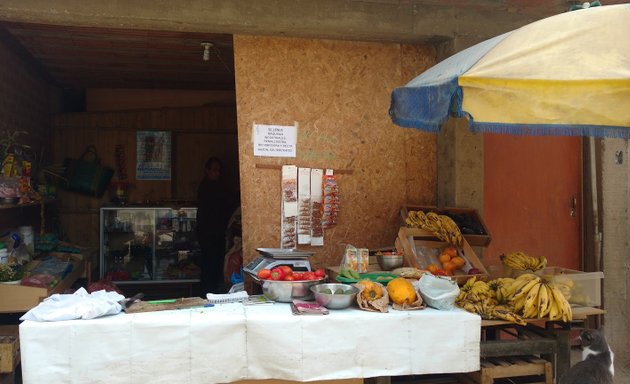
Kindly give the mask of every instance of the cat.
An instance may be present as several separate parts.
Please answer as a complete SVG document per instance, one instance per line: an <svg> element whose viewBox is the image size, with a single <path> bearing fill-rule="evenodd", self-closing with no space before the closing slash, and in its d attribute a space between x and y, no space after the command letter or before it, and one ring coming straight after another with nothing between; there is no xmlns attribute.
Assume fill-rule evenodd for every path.
<svg viewBox="0 0 630 384"><path fill-rule="evenodd" d="M614 370L613 362L614 358L614 354L608 344L604 335L603 328L595 330L583 330L579 337L582 350L582 360L571 367L561 378L558 384L613 384Z"/></svg>

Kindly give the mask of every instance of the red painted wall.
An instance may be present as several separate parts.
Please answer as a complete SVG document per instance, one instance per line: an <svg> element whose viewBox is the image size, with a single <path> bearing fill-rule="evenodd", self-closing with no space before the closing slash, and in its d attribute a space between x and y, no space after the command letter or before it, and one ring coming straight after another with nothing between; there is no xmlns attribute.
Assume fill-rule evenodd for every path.
<svg viewBox="0 0 630 384"><path fill-rule="evenodd" d="M522 251L535 256L544 255L549 261L549 265L575 269L579 269L581 262L581 214L580 210L581 188L581 139L574 137L542 137L484 134L484 220L492 236L492 242L484 253L485 263L491 265L500 264L499 255L513 251ZM575 216L571 216L572 201L573 195L577 200L577 210Z"/></svg>

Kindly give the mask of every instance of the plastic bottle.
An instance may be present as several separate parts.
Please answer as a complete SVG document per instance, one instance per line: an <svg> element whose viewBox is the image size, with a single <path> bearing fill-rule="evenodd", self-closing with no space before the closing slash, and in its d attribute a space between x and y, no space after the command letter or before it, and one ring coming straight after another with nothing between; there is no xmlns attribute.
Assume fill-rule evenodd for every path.
<svg viewBox="0 0 630 384"><path fill-rule="evenodd" d="M18 231L27 250L30 256L34 256L34 236L33 227L31 226L22 226L20 227L19 227Z"/></svg>

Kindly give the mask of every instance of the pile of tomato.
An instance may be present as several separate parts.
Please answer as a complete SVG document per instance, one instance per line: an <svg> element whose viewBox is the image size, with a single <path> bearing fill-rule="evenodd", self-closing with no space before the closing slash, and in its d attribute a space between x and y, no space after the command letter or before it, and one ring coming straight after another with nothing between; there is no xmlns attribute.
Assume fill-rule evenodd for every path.
<svg viewBox="0 0 630 384"><path fill-rule="evenodd" d="M325 272L323 268L318 268L313 271L304 271L306 272L295 271L289 266L279 266L272 269L262 269L257 273L257 277L262 280L291 281L318 280L325 277Z"/></svg>

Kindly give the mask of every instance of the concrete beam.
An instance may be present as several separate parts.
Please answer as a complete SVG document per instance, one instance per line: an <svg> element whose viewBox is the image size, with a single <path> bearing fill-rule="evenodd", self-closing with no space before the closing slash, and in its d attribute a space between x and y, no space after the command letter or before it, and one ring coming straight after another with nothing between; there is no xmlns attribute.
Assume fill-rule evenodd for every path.
<svg viewBox="0 0 630 384"><path fill-rule="evenodd" d="M478 41L516 28L543 17L566 10L566 2L557 0L534 6L525 2L519 7L519 1L505 1L479 0L472 2L464 0L439 1L385 0L195 0L114 1L80 0L4 0L0 4L0 20L8 21L91 27L122 28L218 33L268 35L368 41L401 42L409 43L442 41L461 36Z"/></svg>

